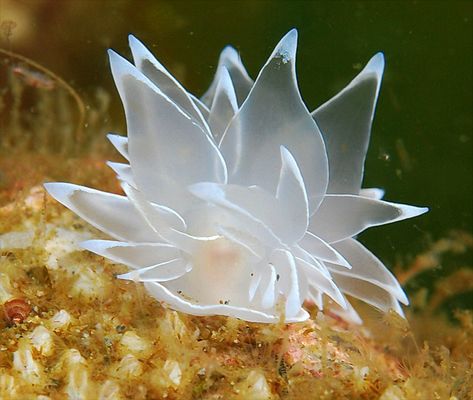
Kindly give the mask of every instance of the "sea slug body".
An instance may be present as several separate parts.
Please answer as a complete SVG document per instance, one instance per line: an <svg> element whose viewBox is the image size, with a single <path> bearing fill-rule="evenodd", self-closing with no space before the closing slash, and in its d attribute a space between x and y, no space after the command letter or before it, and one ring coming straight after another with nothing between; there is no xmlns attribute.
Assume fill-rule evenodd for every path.
<svg viewBox="0 0 473 400"><path fill-rule="evenodd" d="M428 209L383 201L381 189L361 189L363 170L373 117L384 68L384 56L377 53L359 74L341 92L310 114L298 90L295 68L297 31L293 29L282 38L254 81L248 75L236 51L228 46L221 53L216 75L207 92L199 99L189 93L135 37L129 36L134 65L114 52L109 52L112 73L124 106L128 132L127 137L112 134L107 137L128 163L109 163L120 181L125 195L117 195L68 183L48 183L44 186L53 197L84 219L114 239L82 242L83 248L129 267L131 271L118 277L144 283L149 293L175 310L196 315L227 315L250 321L272 323L280 320L281 304L286 322L304 321L309 316L302 306L305 299L312 299L319 308L323 309L323 295L330 297L352 321L361 321L345 295L358 298L384 311L392 309L402 315L401 303L408 304L407 297L396 279L382 263L355 238L367 228L418 216Z"/></svg>

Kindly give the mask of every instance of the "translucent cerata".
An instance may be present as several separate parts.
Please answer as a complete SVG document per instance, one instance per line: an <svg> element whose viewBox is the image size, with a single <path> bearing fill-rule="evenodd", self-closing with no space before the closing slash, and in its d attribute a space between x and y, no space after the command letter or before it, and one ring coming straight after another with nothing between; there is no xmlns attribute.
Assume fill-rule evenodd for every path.
<svg viewBox="0 0 473 400"><path fill-rule="evenodd" d="M309 317L301 304L309 298L322 310L324 294L352 321L361 322L345 295L360 299L383 311L393 309L402 315L400 303L408 304L408 300L400 285L384 264L355 238L367 228L418 216L428 209L383 201L383 189L362 188L364 162L374 113L384 68L383 53L375 54L360 73L339 93L310 113L299 94L295 70L297 31L292 29L281 39L254 80L248 75L235 48L227 47L221 52L215 76L208 90L200 99L189 93L135 36L129 38L133 64L110 49L109 53L111 69L126 114L127 136L111 134L107 136L127 163L108 163L119 179L125 195L118 195L68 183L48 183L44 186L53 197L88 222L110 236L111 240L90 240L81 244L85 249L129 267L130 271L117 277L144 283L150 295L176 310L193 315L225 315L256 322L304 321Z"/></svg>

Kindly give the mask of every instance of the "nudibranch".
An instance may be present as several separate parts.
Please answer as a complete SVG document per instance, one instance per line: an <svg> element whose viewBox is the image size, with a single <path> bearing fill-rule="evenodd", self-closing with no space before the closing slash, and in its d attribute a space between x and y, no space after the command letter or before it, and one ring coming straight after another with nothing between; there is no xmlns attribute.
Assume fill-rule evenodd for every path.
<svg viewBox="0 0 473 400"><path fill-rule="evenodd" d="M83 248L129 267L131 271L117 277L144 283L149 294L175 310L194 315L224 315L255 322L277 323L283 314L286 322L304 321L309 316L302 306L304 299L311 299L322 310L324 294L331 298L354 321L359 318L344 295L360 299L381 310L393 309L402 315L401 303L408 304L408 300L398 281L382 263L355 238L367 228L418 216L428 209L383 201L381 189L361 189L363 170L373 117L384 68L383 53L376 54L365 67L341 92L311 113L306 107L298 90L295 67L297 31L292 29L280 41L253 82L234 48L226 47L220 55L217 72L207 92L199 99L188 92L134 36L129 37L134 65L110 49L109 54L112 73L126 113L127 137L109 134L109 140L128 163L109 163L120 181L124 196L66 183L48 183L44 186L53 197L88 222L114 239L82 242Z"/></svg>

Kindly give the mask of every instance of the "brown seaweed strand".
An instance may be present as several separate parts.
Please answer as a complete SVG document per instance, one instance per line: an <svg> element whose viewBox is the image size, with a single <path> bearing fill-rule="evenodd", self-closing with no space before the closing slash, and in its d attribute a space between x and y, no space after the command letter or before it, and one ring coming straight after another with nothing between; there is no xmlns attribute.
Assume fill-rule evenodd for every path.
<svg viewBox="0 0 473 400"><path fill-rule="evenodd" d="M75 134L77 142L80 143L82 139L82 129L84 125L85 117L85 108L84 104L82 100L75 89L63 79L59 76L50 70L38 63L32 60L27 57L5 49L0 48L0 54L15 58L25 63L47 75L60 84L70 95L73 98L77 105L79 113L79 119Z"/></svg>

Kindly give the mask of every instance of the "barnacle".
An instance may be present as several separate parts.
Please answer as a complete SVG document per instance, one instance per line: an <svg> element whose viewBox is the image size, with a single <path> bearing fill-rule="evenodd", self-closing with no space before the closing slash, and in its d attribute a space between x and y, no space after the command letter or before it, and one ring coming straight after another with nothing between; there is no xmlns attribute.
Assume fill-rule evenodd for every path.
<svg viewBox="0 0 473 400"><path fill-rule="evenodd" d="M137 39L129 36L135 66L114 52L109 52L112 73L125 109L129 136L109 135L109 140L130 163L109 163L120 181L126 197L66 183L48 183L45 188L56 199L115 240L91 240L81 244L84 248L130 267L131 271L118 278L144 282L149 293L177 310L196 315L226 315L257 322L277 322L280 318L278 303L282 304L286 322L302 321L309 318L301 303L309 297L322 309L322 296L327 295L344 310L347 318L360 320L343 294L356 297L382 310L392 309L403 315L399 302L408 303L402 288L386 267L355 238L357 234L369 227L402 220L424 213L428 209L381 201L381 189L361 189L364 160L384 65L383 54L376 54L348 87L310 114L303 102L297 86L295 68L297 32L292 29L278 44L254 82L246 72L235 50L228 46L222 52L216 77L201 101L189 94Z"/></svg>

